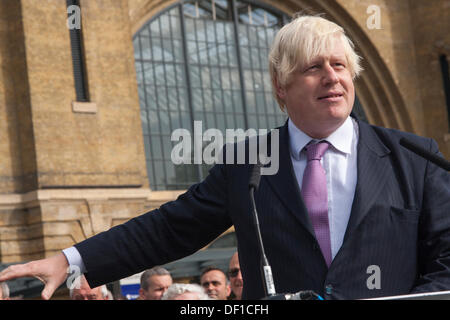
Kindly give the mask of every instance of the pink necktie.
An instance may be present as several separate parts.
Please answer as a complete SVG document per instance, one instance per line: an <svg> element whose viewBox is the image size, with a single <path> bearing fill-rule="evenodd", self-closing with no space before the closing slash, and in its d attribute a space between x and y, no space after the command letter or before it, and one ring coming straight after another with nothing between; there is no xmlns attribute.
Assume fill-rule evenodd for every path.
<svg viewBox="0 0 450 320"><path fill-rule="evenodd" d="M328 203L326 177L325 171L320 162L321 159L330 145L326 142L322 142L315 144L311 144L305 147L307 151L307 164L304 173L301 192L304 201L310 217L314 231L327 265L330 266L332 258L331 257L331 246L329 225L328 216Z"/></svg>

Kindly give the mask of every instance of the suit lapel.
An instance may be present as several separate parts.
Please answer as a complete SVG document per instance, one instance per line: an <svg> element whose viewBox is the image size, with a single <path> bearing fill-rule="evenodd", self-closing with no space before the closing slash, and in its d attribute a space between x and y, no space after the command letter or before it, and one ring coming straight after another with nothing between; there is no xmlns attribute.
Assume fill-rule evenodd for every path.
<svg viewBox="0 0 450 320"><path fill-rule="evenodd" d="M266 175L262 176L262 179L266 180L271 187L279 199L299 221L305 229L309 231L314 238L315 238L313 229L307 213L307 211L301 196L300 191L293 168L289 148L289 140L288 127L287 123L279 129L279 169L277 174L271 175ZM277 150L271 150L271 152L276 151Z"/></svg>
<svg viewBox="0 0 450 320"><path fill-rule="evenodd" d="M362 121L358 121L359 129L359 136L357 160L357 183L351 213L344 238L344 243L358 227L379 195L392 171L390 167L389 157L386 156L391 152L381 141L370 126Z"/></svg>

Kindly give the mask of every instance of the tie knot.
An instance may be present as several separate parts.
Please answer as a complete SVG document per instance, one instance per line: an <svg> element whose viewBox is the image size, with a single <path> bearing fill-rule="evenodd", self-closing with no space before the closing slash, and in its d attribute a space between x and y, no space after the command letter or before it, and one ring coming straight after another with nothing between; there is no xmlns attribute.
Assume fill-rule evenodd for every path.
<svg viewBox="0 0 450 320"><path fill-rule="evenodd" d="M308 145L305 147L307 151L307 159L308 161L315 160L319 160L321 159L328 148L330 143L323 141L318 143Z"/></svg>

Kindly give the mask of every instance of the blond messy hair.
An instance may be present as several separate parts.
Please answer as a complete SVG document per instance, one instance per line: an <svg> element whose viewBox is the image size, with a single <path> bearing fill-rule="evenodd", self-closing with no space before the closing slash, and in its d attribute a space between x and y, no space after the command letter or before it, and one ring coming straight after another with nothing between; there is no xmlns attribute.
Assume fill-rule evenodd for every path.
<svg viewBox="0 0 450 320"><path fill-rule="evenodd" d="M282 111L284 111L284 103L278 96L277 91L277 87L283 88L290 84L293 72L306 66L316 57L325 54L330 51L336 39L341 41L344 47L349 69L354 80L362 70L360 63L361 57L356 54L353 42L347 37L343 28L333 22L319 16L299 15L279 30L274 40L269 56L269 70L272 82L273 93Z"/></svg>

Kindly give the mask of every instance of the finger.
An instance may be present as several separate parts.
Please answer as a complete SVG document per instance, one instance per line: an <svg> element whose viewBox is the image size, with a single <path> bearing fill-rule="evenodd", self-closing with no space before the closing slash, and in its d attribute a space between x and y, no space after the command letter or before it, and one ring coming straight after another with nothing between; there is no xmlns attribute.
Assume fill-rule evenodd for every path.
<svg viewBox="0 0 450 320"><path fill-rule="evenodd" d="M10 266L4 270L0 273L0 280L1 282L21 277L31 277L33 276L31 272L31 270L28 264L21 264L19 265L14 265Z"/></svg>
<svg viewBox="0 0 450 320"><path fill-rule="evenodd" d="M45 285L44 289L41 294L42 299L47 300L49 300L52 296L55 291L58 287L58 285L54 282L50 282Z"/></svg>

